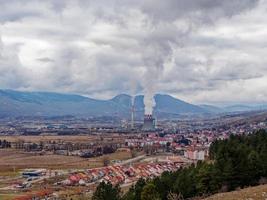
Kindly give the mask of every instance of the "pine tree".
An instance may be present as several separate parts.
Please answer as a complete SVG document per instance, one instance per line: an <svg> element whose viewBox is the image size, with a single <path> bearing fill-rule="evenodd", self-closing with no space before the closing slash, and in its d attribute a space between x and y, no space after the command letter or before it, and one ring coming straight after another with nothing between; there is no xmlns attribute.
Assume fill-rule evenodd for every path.
<svg viewBox="0 0 267 200"><path fill-rule="evenodd" d="M141 194L141 200L160 200L160 196L156 189L155 185L151 183L148 183L143 189L142 193Z"/></svg>
<svg viewBox="0 0 267 200"><path fill-rule="evenodd" d="M105 182L101 182L98 186L96 190L93 195L92 200L119 200L121 199L120 194L121 196L121 191L119 186L118 185L113 187L111 183L110 182L106 183Z"/></svg>

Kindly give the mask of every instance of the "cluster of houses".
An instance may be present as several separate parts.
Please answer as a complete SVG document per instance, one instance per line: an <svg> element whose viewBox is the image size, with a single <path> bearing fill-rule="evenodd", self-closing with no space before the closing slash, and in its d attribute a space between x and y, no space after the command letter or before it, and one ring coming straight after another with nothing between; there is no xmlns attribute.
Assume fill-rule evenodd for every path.
<svg viewBox="0 0 267 200"><path fill-rule="evenodd" d="M208 150L204 148L198 147L191 147L187 148L184 152L184 156L189 159L192 160L202 160L202 161L206 159L208 156Z"/></svg>
<svg viewBox="0 0 267 200"><path fill-rule="evenodd" d="M169 143L173 142L173 138L171 137L159 137L154 134L151 134L147 136L149 137L141 138L135 138L127 139L125 140L125 144L130 147L142 147L156 145L167 145L167 143Z"/></svg>
<svg viewBox="0 0 267 200"><path fill-rule="evenodd" d="M104 143L106 142L100 143L102 144L96 142L80 143L71 142L57 141L42 141L37 143L33 142L26 142L22 140L19 140L12 143L12 147L16 149L20 149L29 152L39 153L41 155L48 153L51 153L59 155L72 156L78 156L87 158L99 156L106 154L113 153L117 150L117 148L121 147L123 145L116 143ZM2 145L1 140L0 139L0 149Z"/></svg>
<svg viewBox="0 0 267 200"><path fill-rule="evenodd" d="M216 137L212 132L206 131L207 132L202 132L198 134L177 135L171 134L167 134L163 136L158 135L153 133L149 134L145 137L141 137L131 138L125 140L126 145L132 148L142 148L145 150L149 149L153 151L152 147L157 147L153 149L158 153L163 152L168 152L177 153L180 155L182 155L191 160L204 160L208 155L208 151L209 147L212 142Z"/></svg>
<svg viewBox="0 0 267 200"><path fill-rule="evenodd" d="M90 169L81 172L77 172L73 173L65 180L61 182L64 185L90 185L93 183L102 182L100 181L110 182L115 185L116 184L123 184L132 183L136 181L141 178L152 178L161 175L165 171L174 171L181 167L181 163L175 162L166 162L164 163L156 163L138 164L131 166L115 165L106 167Z"/></svg>

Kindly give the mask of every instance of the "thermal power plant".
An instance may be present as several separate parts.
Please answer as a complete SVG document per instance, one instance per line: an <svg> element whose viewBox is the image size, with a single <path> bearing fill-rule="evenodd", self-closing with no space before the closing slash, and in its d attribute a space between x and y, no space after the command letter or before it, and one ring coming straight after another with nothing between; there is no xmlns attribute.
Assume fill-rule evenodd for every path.
<svg viewBox="0 0 267 200"><path fill-rule="evenodd" d="M155 130L155 120L151 114L147 114L149 115L145 115L144 117L144 121L143 128L141 128L145 131L151 131Z"/></svg>

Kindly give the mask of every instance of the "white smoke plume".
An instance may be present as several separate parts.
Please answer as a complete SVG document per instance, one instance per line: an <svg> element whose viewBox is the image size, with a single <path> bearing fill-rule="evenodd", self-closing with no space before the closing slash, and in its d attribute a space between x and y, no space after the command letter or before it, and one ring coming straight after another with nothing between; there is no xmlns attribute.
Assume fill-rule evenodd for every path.
<svg viewBox="0 0 267 200"><path fill-rule="evenodd" d="M145 114L152 114L155 103L154 96L158 89L158 83L164 71L164 65L172 56L172 50L174 46L178 47L183 46L184 41L190 34L201 26L210 25L220 18L225 17L230 17L254 6L258 2L257 0L251 1L225 1L223 4L222 1L206 0L195 1L191 0L172 0L168 3L158 0L153 9L146 7L147 3L144 3L142 8L143 12L149 16L149 20L147 20L145 25L148 26L146 34L142 39L143 50L143 54L142 58L145 69L142 82L143 86L145 110ZM164 9L163 13L159 14L160 9Z"/></svg>
<svg viewBox="0 0 267 200"><path fill-rule="evenodd" d="M144 97L145 110L145 114L152 114L155 103L154 96L157 91L158 86L157 85L162 73L164 69L164 64L166 60L170 57L172 50L168 42L164 44L159 42L150 41L144 44L146 47L144 51L143 58L144 63L146 67L146 69L143 77Z"/></svg>
<svg viewBox="0 0 267 200"><path fill-rule="evenodd" d="M192 27L184 24L162 23L155 23L154 20L151 24L151 29L153 30L149 32L148 36L143 38L143 56L142 56L144 67L145 65L145 71L143 75L142 85L144 89L144 94L145 114L152 114L155 103L154 96L157 91L158 87L158 83L162 75L163 75L165 63L172 59L172 54L174 46L182 46L183 41L186 37L191 31Z"/></svg>

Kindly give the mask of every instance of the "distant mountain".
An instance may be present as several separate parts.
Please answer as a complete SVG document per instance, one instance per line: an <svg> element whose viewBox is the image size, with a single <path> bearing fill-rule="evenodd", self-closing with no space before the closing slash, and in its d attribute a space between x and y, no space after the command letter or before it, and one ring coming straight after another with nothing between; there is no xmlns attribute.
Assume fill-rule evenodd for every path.
<svg viewBox="0 0 267 200"><path fill-rule="evenodd" d="M38 92L22 92L10 90L0 90L0 116L57 116L66 115L89 116L94 116L113 115L117 112L123 112L122 108L117 104L111 101L97 100L77 95L63 94L56 93Z"/></svg>
<svg viewBox="0 0 267 200"><path fill-rule="evenodd" d="M116 96L109 101L111 101L122 106L123 107L128 108L130 107L132 103L131 104L132 100L131 101L132 97L126 94L121 94Z"/></svg>
<svg viewBox="0 0 267 200"><path fill-rule="evenodd" d="M164 95L158 94L156 95L155 96L156 105L155 108L155 112L159 112L159 113L163 112L164 113L183 114L201 113L205 113L208 111L198 106L191 104L188 103L168 95Z"/></svg>
<svg viewBox="0 0 267 200"><path fill-rule="evenodd" d="M109 100L99 100L77 95L46 92L25 92L10 90L0 90L0 117L11 116L56 116L71 115L83 117L98 116L109 116L130 117L131 105L132 100L131 96L125 94L121 94ZM211 113L230 112L236 111L234 107L224 109L207 105L194 105L175 98L168 95L156 94L155 99L156 105L154 111L158 117L173 117L183 115L194 115ZM138 118L142 118L144 113L144 95L139 95L134 98L134 104L135 114Z"/></svg>
<svg viewBox="0 0 267 200"><path fill-rule="evenodd" d="M260 105L248 104L234 104L234 105L218 107L219 106L205 105L198 105L202 108L211 113L231 113L242 112L259 111L263 111L267 110L267 105L265 104Z"/></svg>
<svg viewBox="0 0 267 200"><path fill-rule="evenodd" d="M203 104L198 106L200 107L207 111L211 113L219 113L224 112L226 111L222 108L210 105Z"/></svg>
<svg viewBox="0 0 267 200"><path fill-rule="evenodd" d="M267 110L267 105L264 104L260 105L245 105L247 104L241 105L243 104L238 104L236 105L227 106L220 108L225 112L243 112L256 111L260 111Z"/></svg>
<svg viewBox="0 0 267 200"><path fill-rule="evenodd" d="M230 106L227 106L222 109L225 110L227 112L233 112L240 111L238 112L251 111L257 109L257 107L245 105L234 105Z"/></svg>

